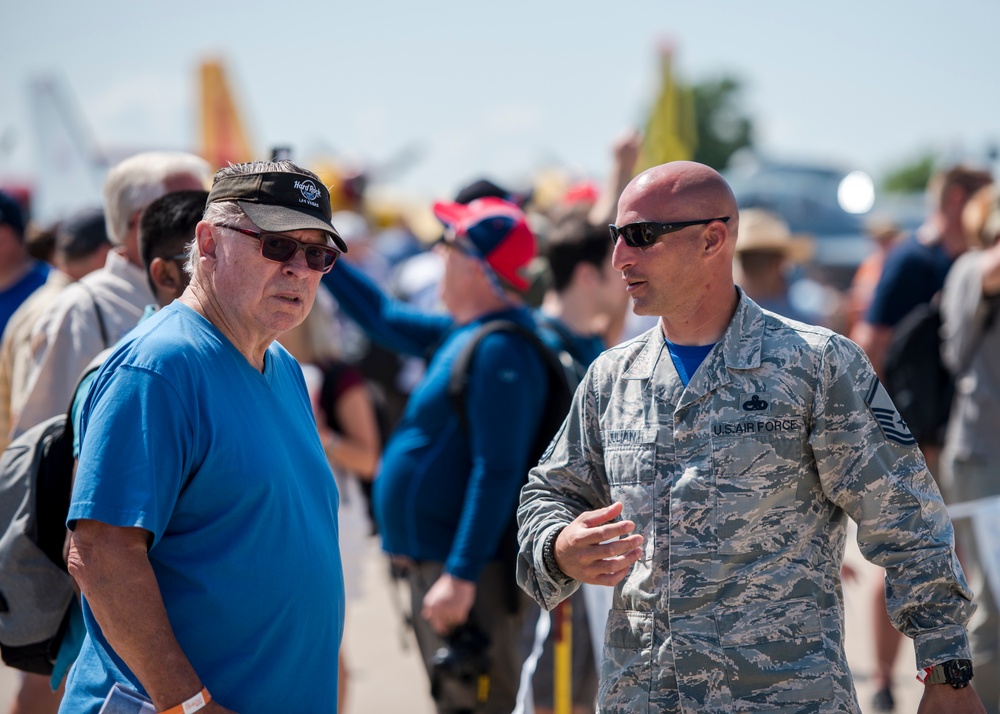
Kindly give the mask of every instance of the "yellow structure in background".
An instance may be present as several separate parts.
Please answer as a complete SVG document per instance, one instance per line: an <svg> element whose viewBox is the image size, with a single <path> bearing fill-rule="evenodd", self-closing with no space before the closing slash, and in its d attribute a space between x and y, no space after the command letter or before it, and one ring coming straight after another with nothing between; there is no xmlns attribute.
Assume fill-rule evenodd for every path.
<svg viewBox="0 0 1000 714"><path fill-rule="evenodd" d="M673 46L667 45L660 49L661 77L661 90L651 110L645 133L637 169L641 171L669 161L690 160L697 145L697 132L692 90L677 81L673 71Z"/></svg>
<svg viewBox="0 0 1000 714"><path fill-rule="evenodd" d="M216 60L204 60L199 67L200 113L200 142L199 153L216 169L232 163L246 162L255 159L241 116L231 92L222 62Z"/></svg>
<svg viewBox="0 0 1000 714"><path fill-rule="evenodd" d="M553 651L554 669L553 704L554 714L572 714L573 703L572 698L572 604L568 598L559 603L552 613L553 625L555 633Z"/></svg>

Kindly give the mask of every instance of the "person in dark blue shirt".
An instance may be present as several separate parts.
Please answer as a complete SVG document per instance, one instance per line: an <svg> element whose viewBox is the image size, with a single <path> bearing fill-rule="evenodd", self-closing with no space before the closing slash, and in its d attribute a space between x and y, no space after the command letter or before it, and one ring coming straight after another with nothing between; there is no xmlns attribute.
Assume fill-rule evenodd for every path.
<svg viewBox="0 0 1000 714"><path fill-rule="evenodd" d="M991 182L988 172L957 166L934 177L928 187L928 194L934 209L915 235L895 245L887 255L870 305L863 321L850 334L866 353L877 373L883 377L883 361L897 325L916 307L929 303L944 286L946 276L954 260L969 247L962 222L962 213L967 202L976 191ZM892 693L892 674L902 637L891 624L886 614L884 584L879 579L873 592L875 602L872 628L876 657L874 710L892 711L894 704ZM937 474L940 449L938 445L920 444L931 473Z"/></svg>
<svg viewBox="0 0 1000 714"><path fill-rule="evenodd" d="M888 254L870 306L855 335L857 343L863 348L878 373L882 373L882 364L895 327L913 308L930 301L943 286L945 277L952 263L968 246L962 223L962 211L971 195L991 181L990 173L961 166L957 166L932 178L927 191L934 209L915 236L896 245Z"/></svg>
<svg viewBox="0 0 1000 714"><path fill-rule="evenodd" d="M22 210L17 202L7 194L0 192L0 335L13 313L24 300L48 279L49 265L31 258L25 246L25 222Z"/></svg>
<svg viewBox="0 0 1000 714"><path fill-rule="evenodd" d="M440 711L510 712L514 707L520 668L518 633L528 604L514 588L510 565L500 558L526 473L533 464L527 463L548 391L545 367L535 347L518 335L502 331L489 334L478 343L469 374L464 426L447 390L453 362L480 325L495 320L508 320L532 329L535 317L520 297L530 284L523 271L536 254L535 240L520 209L500 198L482 198L467 204L437 203L433 211L447 228L438 248L443 252L444 270L439 290L448 315L428 314L388 296L346 260L335 266L326 283L344 311L378 344L401 353L430 358L425 376L413 392L397 428L385 447L381 469L373 490L374 509L386 551L406 563L413 602L414 627ZM489 693L485 698L473 683L441 678L432 661L434 654L456 633L477 630L489 639Z"/></svg>

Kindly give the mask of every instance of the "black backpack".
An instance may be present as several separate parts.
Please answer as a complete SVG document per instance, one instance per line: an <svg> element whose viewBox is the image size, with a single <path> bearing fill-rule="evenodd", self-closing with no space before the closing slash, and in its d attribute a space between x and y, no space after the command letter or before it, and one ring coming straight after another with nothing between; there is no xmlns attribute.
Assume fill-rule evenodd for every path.
<svg viewBox="0 0 1000 714"><path fill-rule="evenodd" d="M955 375L942 362L942 320L938 298L931 302L916 306L896 326L883 363L885 387L918 444L943 445L954 394ZM980 336L990 329L997 314L998 303L995 299L990 301L984 320Z"/></svg>
<svg viewBox="0 0 1000 714"><path fill-rule="evenodd" d="M941 333L942 319L937 301L916 306L897 324L887 350L883 365L886 389L918 444L942 444L954 393L954 379L941 360Z"/></svg>
<svg viewBox="0 0 1000 714"><path fill-rule="evenodd" d="M543 359L549 386L546 402L535 439L529 453L529 461L532 466L537 463L562 424L569 410L574 391L586 370L565 348L557 350L543 342L533 330L508 320L494 320L483 324L466 343L452 365L449 383L449 395L464 429L468 432L468 420L466 412L466 391L472 361L478 344L486 335L499 331L512 332L531 344Z"/></svg>
<svg viewBox="0 0 1000 714"><path fill-rule="evenodd" d="M466 393L471 364L478 344L486 335L499 331L507 331L518 335L533 346L543 359L549 385L547 397L536 435L529 452L529 469L539 461L561 427L569 410L575 389L585 371L566 349L555 349L545 344L533 330L507 320L494 320L483 324L463 347L452 365L449 382L449 395L463 428L468 433L469 425L466 410ZM511 519L502 538L497 557L509 571L507 599L510 611L517 612L520 591L516 581L517 537L516 515L511 513ZM527 469L522 475L522 485L527 482Z"/></svg>

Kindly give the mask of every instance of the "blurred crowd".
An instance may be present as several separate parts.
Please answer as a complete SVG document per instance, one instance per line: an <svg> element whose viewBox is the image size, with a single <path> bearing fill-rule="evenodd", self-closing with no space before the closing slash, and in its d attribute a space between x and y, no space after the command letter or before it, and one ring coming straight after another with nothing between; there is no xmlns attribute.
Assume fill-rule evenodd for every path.
<svg viewBox="0 0 1000 714"><path fill-rule="evenodd" d="M873 216L866 225L872 248L846 289L809 278L815 238L793 234L783 216L756 207L741 210L735 264L738 286L763 308L802 322L821 324L850 337L864 349L884 383L892 384L885 359L906 318L922 305L935 305L940 317L940 351L954 388L947 420L934 433L922 435L920 446L947 502L963 506L955 520L960 557L980 605L972 630L977 688L991 713L1000 708L1000 626L995 599L1000 582L1000 552L977 537L1000 489L1000 460L995 433L1000 424L1000 324L995 320L1000 284L1000 191L987 172L956 165L936 173L927 189L929 212L919 229L909 232L885 216ZM212 181L208 165L193 156L154 153L131 158L110 173L103 206L92 206L49 226L32 222L27 205L0 192L0 441L5 446L34 425L68 410L90 361L127 334L156 306L167 304L184 290L188 244ZM428 372L428 358L389 348L337 301L331 289L339 267L325 279L307 320L279 340L302 365L320 436L340 493L340 539L350 623L350 603L364 597L361 571L366 542L385 528L372 509L372 483L379 478L382 451ZM518 272L525 304L589 343L590 354L641 334L657 323L631 314L625 286L613 270L607 224L615 222L618 195L636 172L641 136L628 133L611 146L612 169L602 182L584 181L558 186L503 186L488 177L475 178L447 199L449 205L478 206L495 199L522 210L537 245L537 255ZM332 222L349 248L343 259L390 299L427 314L445 314L448 285L442 282L449 253L437 246L449 223L429 211L392 210L369 199L363 181L353 180L336 194ZM872 645L878 656L876 710L893 711L894 663L900 636L886 618L882 586L871 595L877 602ZM594 711L596 669L586 605L581 597L576 613L574 712ZM11 714L55 713L61 692L51 692L48 678L27 674ZM350 651L340 659L341 711L350 711ZM537 683L534 711L552 711L552 686ZM530 650L536 622L531 618L516 638L522 651ZM405 578L406 559L395 559L391 567Z"/></svg>

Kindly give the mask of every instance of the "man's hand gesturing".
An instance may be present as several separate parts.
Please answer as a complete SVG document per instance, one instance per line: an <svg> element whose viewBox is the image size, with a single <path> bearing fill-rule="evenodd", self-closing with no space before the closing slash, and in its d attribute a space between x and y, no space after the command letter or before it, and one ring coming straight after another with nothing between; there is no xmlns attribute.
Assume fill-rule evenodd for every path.
<svg viewBox="0 0 1000 714"><path fill-rule="evenodd" d="M584 583L614 586L625 577L630 569L643 555L641 547L644 538L640 534L629 535L636 526L631 520L613 521L622 513L623 503L617 502L608 507L583 513L561 531L554 544L554 553L558 566L567 576Z"/></svg>

